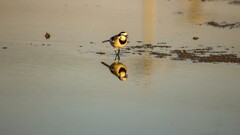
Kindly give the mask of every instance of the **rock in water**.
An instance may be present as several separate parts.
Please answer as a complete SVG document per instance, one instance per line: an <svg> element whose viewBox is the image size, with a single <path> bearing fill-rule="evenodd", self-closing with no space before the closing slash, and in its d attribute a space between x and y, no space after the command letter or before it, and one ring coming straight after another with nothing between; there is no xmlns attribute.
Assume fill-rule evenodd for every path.
<svg viewBox="0 0 240 135"><path fill-rule="evenodd" d="M45 37L47 39L48 39L52 36L47 32L46 32Z"/></svg>

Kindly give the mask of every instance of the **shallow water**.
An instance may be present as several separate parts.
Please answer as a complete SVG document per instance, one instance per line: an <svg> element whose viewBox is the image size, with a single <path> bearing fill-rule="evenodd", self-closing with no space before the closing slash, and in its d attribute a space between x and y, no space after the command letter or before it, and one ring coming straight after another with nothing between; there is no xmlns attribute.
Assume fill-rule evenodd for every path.
<svg viewBox="0 0 240 135"><path fill-rule="evenodd" d="M122 53L120 62L126 66L128 77L126 81L121 81L114 75L101 62L111 65L114 61L114 53L113 48L100 42L121 31L127 31L130 38L129 46L141 45L135 41L153 44L164 42L173 48L184 47L194 48L200 45L213 47L232 48L231 51L239 56L240 48L239 29L217 28L203 24L210 21L234 23L240 21L239 10L240 6L228 4L228 1L213 1L205 2L177 0L140 2L136 0L132 1L121 1L125 6L119 8L119 1L106 2L102 0L80 1L45 1L37 2L29 0L25 0L20 2L4 1L0 4L0 95L0 135L10 135L77 134L90 135L94 134L105 135L119 134L144 135L148 134L157 135L161 134L196 135L210 134L227 135L237 135L240 131L240 101L239 92L240 69L239 64L231 63L194 63L190 61L179 61L168 58L156 58L144 53L140 55L129 53ZM46 40L44 36L45 32L51 33L51 38ZM200 38L197 40L193 40L194 35ZM96 54L103 51L104 55Z"/></svg>

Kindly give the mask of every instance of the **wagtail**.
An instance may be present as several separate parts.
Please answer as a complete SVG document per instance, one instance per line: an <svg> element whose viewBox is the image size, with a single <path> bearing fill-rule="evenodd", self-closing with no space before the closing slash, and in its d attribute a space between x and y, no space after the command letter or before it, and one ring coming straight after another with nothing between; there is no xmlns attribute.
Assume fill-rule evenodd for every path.
<svg viewBox="0 0 240 135"><path fill-rule="evenodd" d="M102 41L102 43L109 42L110 42L110 43L114 48L115 54L116 52L116 58L118 55L119 60L120 59L119 55L120 51L120 47L121 48L125 47L128 42L128 36L126 32L120 32L120 33L112 37L108 40Z"/></svg>

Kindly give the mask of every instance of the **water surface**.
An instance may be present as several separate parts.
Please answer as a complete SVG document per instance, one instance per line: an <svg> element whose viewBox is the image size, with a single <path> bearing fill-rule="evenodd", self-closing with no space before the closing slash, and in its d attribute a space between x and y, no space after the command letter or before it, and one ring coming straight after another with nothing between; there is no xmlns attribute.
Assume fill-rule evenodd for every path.
<svg viewBox="0 0 240 135"><path fill-rule="evenodd" d="M240 69L239 64L231 63L194 63L190 61L178 61L167 58L156 58L144 53L140 55L128 53L122 53L120 62L126 66L128 77L126 81L121 81L114 75L101 62L111 65L114 61L114 51L110 45L100 42L121 31L127 31L130 38L129 46L142 45L135 41L153 44L164 42L173 48L185 46L192 48L202 45L206 47L214 47L231 48L238 56L240 51L238 36L240 32L239 28L233 29L222 29L209 26L203 23L210 21L235 23L240 21L239 5L232 5L225 1L212 1L206 2L177 0L165 1L126 1L128 0L106 2L102 0L80 1L37 1L25 0L20 2L3 0L0 5L0 93L0 135L7 135L59 135L72 134L91 135L95 134L104 135L120 135L124 134L141 135L177 134L182 135L210 135L214 134L223 135L239 135L240 115L240 104L239 91ZM44 35L48 31L52 37L46 41ZM193 40L192 36L198 36L199 40ZM105 52L102 56L97 52ZM121 8L119 4L125 4Z"/></svg>

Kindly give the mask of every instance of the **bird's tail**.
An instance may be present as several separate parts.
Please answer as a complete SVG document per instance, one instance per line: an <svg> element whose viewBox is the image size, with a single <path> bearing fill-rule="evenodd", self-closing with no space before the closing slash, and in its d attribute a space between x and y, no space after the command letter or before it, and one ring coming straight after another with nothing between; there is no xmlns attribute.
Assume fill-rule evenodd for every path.
<svg viewBox="0 0 240 135"><path fill-rule="evenodd" d="M104 40L106 41L102 41L102 43L109 42L111 41L109 40Z"/></svg>
<svg viewBox="0 0 240 135"><path fill-rule="evenodd" d="M102 64L109 68L110 66L104 62L101 62Z"/></svg>

